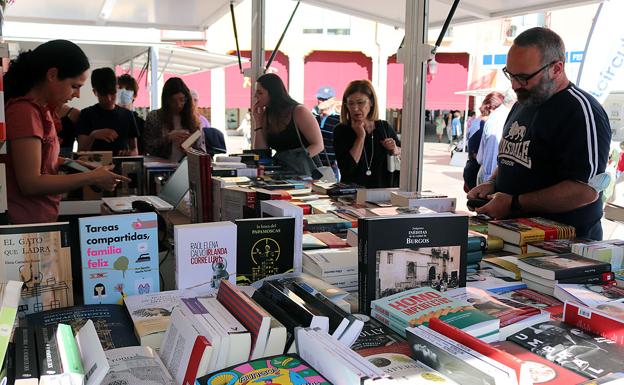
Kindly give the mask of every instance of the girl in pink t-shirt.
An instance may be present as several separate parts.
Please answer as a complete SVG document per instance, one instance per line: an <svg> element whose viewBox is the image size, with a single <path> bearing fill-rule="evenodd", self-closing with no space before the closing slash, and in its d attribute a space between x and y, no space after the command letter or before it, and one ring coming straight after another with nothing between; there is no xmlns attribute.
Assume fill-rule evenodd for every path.
<svg viewBox="0 0 624 385"><path fill-rule="evenodd" d="M68 40L53 40L39 46L34 50L21 53L15 60L11 61L9 68L3 79L4 88L8 151L3 160L6 164L8 210L10 222L15 224L53 222L57 220L60 194L88 185L94 185L102 189L112 191L119 182L128 179L111 172L112 166L103 166L88 172L69 175L57 175L58 168L66 160L58 157L60 148L52 114L55 108L80 95L80 88L86 80L89 66L87 57L78 46Z"/></svg>

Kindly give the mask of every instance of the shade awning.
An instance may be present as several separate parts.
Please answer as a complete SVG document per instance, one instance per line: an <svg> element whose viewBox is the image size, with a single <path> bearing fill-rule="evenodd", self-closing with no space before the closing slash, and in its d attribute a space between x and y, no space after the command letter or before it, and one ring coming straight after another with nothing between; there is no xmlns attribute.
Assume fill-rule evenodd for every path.
<svg viewBox="0 0 624 385"><path fill-rule="evenodd" d="M167 29L178 30L203 30L228 13L230 1L238 5L242 0L96 0L20 0L9 4L6 9L5 19L9 21L62 24L127 27Z"/></svg>
<svg viewBox="0 0 624 385"><path fill-rule="evenodd" d="M159 59L158 64L158 71L178 75L187 75L215 68L219 68L237 64L237 56L212 53L200 48L192 48L175 46L167 44L146 44L115 41L106 41L78 40L72 39L72 41L80 46L92 62L100 62L109 63L115 66L120 66L125 70L129 70L131 60L134 68L141 68L147 59L147 53L150 46L158 50ZM33 49L48 39L42 38L27 38L12 36L4 36L4 40L18 45L19 51ZM249 59L241 58L244 62ZM12 48L12 52L17 51Z"/></svg>
<svg viewBox="0 0 624 385"><path fill-rule="evenodd" d="M452 21L452 25L464 24L520 15L547 10L552 10L560 8L566 8L601 2L599 0L473 0L462 0L459 5ZM405 24L405 0L388 0L384 1L374 0L301 0L306 3L390 25L403 28ZM430 0L428 18L430 27L434 28L442 26L447 16L453 2L452 0Z"/></svg>
<svg viewBox="0 0 624 385"><path fill-rule="evenodd" d="M241 0L87 0L19 0L8 5L5 14L6 21L66 24L189 30L203 30L228 13L230 1L237 5ZM454 25L482 21L562 8L566 8L600 2L599 0L461 0L453 20ZM398 27L405 27L405 0L301 0L310 4ZM429 27L441 27L453 2L452 0L429 0Z"/></svg>
<svg viewBox="0 0 624 385"><path fill-rule="evenodd" d="M217 68L225 67L239 63L236 56L212 53L200 48L193 48L173 46L157 46L158 54L158 71L179 75L186 75ZM132 66L142 68L148 59L147 48L144 53L116 64L120 65L124 69L129 67L132 60ZM247 59L241 58L246 63Z"/></svg>

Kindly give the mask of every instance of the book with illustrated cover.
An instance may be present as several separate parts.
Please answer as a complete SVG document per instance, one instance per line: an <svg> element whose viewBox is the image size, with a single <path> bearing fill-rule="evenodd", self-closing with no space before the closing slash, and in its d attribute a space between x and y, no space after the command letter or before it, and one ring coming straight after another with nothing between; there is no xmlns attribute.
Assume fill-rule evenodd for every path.
<svg viewBox="0 0 624 385"><path fill-rule="evenodd" d="M611 284L600 285L586 284L556 284L554 290L554 296L563 302L568 301L572 301L584 304L588 306L594 307L600 304L615 301L621 301L624 297L624 289Z"/></svg>
<svg viewBox="0 0 624 385"><path fill-rule="evenodd" d="M491 344L496 348L513 355L523 361L523 366L528 368L532 380L534 384L547 385L567 385L578 384L586 379L586 378L575 373L565 368L545 359L514 343L509 341L502 341Z"/></svg>
<svg viewBox="0 0 624 385"><path fill-rule="evenodd" d="M325 385L332 385L323 376L296 354L288 354L286 355L274 356L251 361L224 369L203 377L197 379L195 385L217 385L228 384L230 385L257 384L302 385L306 384Z"/></svg>
<svg viewBox="0 0 624 385"><path fill-rule="evenodd" d="M174 308L178 306L183 292L179 290L160 292L125 297L124 302L133 323L136 336L142 346L148 346L158 351L165 333L170 323L170 318Z"/></svg>
<svg viewBox="0 0 624 385"><path fill-rule="evenodd" d="M505 276L501 276L497 271L489 267L484 266L481 269L468 272L466 278L467 286L480 288L496 293L528 287L525 283Z"/></svg>
<svg viewBox="0 0 624 385"><path fill-rule="evenodd" d="M464 301L479 310L500 320L500 337L501 339L518 331L530 325L550 320L550 314L529 305L490 293L485 290L471 287L450 290L446 294L457 300Z"/></svg>
<svg viewBox="0 0 624 385"><path fill-rule="evenodd" d="M561 319L563 316L564 303L553 297L527 288L521 288L497 293L499 297L507 298L545 311L550 313L552 319Z"/></svg>
<svg viewBox="0 0 624 385"><path fill-rule="evenodd" d="M528 243L527 248L527 252L540 252L548 254L561 254L574 252L572 249L573 244L577 243L581 243L592 242L591 240L583 238L575 238L571 239L556 239L545 241Z"/></svg>
<svg viewBox="0 0 624 385"><path fill-rule="evenodd" d="M138 345L138 342L134 333L131 321L122 305L106 304L100 304L96 305L87 305L58 309L31 314L26 316L27 325L34 328L46 326L52 326L61 323L70 325L75 333L79 330L86 324L88 320L92 320L94 324L103 349L106 350L122 347Z"/></svg>
<svg viewBox="0 0 624 385"><path fill-rule="evenodd" d="M506 242L514 245L523 246L528 243L535 242L547 241L555 239L567 239L574 238L575 234L575 228L568 225L562 224L540 217L534 217L530 218L520 218L497 220L490 221L488 225L488 234L502 238Z"/></svg>
<svg viewBox="0 0 624 385"><path fill-rule="evenodd" d="M443 341L433 337L423 329L419 328L409 328L407 332L407 339L412 350L412 357L417 361L449 377L456 382L462 385L491 385L498 384L492 370L485 370L478 359L456 347L451 346Z"/></svg>
<svg viewBox="0 0 624 385"><path fill-rule="evenodd" d="M155 212L126 214L79 218L84 304L123 304L123 300L127 295L144 294L160 291L158 251L158 224Z"/></svg>
<svg viewBox="0 0 624 385"><path fill-rule="evenodd" d="M611 271L611 264L598 261L571 253L566 254L546 255L521 258L517 261L517 266L522 270L542 277L546 279L553 280L604 273Z"/></svg>
<svg viewBox="0 0 624 385"><path fill-rule="evenodd" d="M611 301L591 307L573 302L566 302L564 310L564 322L590 332L597 334L614 341L621 345L624 345L624 303L617 301Z"/></svg>
<svg viewBox="0 0 624 385"><path fill-rule="evenodd" d="M0 244L2 248L0 259L0 287L10 280L23 282L20 303L18 309L18 314L21 318L26 314L74 305L70 238L69 240L70 227L68 222L22 225L0 226Z"/></svg>
<svg viewBox="0 0 624 385"><path fill-rule="evenodd" d="M622 371L624 367L622 359L624 355L624 347L603 337L588 333L576 327L557 321L549 321L525 328L507 339L541 356L581 375L592 378L598 378L612 372Z"/></svg>
<svg viewBox="0 0 624 385"><path fill-rule="evenodd" d="M294 250L295 218L289 217L276 217L272 218L239 219L235 221L237 228L237 247L236 282L240 285L248 285L267 276L289 272L294 269Z"/></svg>
<svg viewBox="0 0 624 385"><path fill-rule="evenodd" d="M372 355L366 357L371 363L381 369L395 380L399 381L401 380L420 385L435 384L460 385L439 372L428 367L424 364L413 359L408 355L397 353L381 353Z"/></svg>
<svg viewBox="0 0 624 385"><path fill-rule="evenodd" d="M421 287L431 287L442 290L447 288L464 287L466 283L467 230L468 222L467 216L446 213L426 215L403 215L391 217L360 218L358 225L359 308L361 312L369 312L370 301L409 289Z"/></svg>
<svg viewBox="0 0 624 385"><path fill-rule="evenodd" d="M174 226L174 234L176 269L175 273L177 289L185 289L212 280L213 287L217 288L222 278L234 283L236 282L237 260L236 224L228 221L223 222L199 223Z"/></svg>
<svg viewBox="0 0 624 385"><path fill-rule="evenodd" d="M500 321L495 317L478 310L474 306L431 288L415 288L383 298L371 302L372 315L383 323L389 320L391 329L403 336L405 327L414 327L427 324L431 318L438 318L477 337L488 335L499 330Z"/></svg>
<svg viewBox="0 0 624 385"><path fill-rule="evenodd" d="M398 353L411 356L411 349L404 338L379 322L375 318L360 314L355 315L366 320L358 338L350 348L365 357L376 354L383 353Z"/></svg>
<svg viewBox="0 0 624 385"><path fill-rule="evenodd" d="M130 347L121 348L110 350L105 352L107 361L110 365L109 371L102 381L100 385L119 385L123 384L142 385L174 385L176 384L158 356L151 348L144 346L132 346Z"/></svg>

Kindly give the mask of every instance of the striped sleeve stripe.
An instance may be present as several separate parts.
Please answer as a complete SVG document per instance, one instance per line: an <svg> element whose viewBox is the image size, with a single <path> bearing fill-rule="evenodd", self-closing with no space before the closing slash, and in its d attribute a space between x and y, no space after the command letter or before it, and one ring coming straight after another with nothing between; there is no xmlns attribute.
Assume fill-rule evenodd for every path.
<svg viewBox="0 0 624 385"><path fill-rule="evenodd" d="M585 119L587 133L588 159L590 166L590 173L588 180L592 178L597 174L598 162L597 135L596 125L591 104L585 95L573 86L568 89L568 91L571 95L578 100L582 108Z"/></svg>

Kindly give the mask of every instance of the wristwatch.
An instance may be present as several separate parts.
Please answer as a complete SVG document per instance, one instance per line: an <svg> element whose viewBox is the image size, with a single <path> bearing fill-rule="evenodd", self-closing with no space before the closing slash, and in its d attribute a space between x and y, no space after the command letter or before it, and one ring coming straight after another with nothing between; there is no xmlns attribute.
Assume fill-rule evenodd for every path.
<svg viewBox="0 0 624 385"><path fill-rule="evenodd" d="M522 210L522 208L519 201L519 194L513 194L512 196L510 208L512 213L520 213Z"/></svg>

